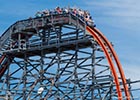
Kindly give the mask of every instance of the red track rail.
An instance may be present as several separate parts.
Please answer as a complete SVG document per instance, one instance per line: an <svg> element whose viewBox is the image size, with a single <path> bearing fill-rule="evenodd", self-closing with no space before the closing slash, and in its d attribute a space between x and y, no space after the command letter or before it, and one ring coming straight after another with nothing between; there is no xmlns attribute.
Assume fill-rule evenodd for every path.
<svg viewBox="0 0 140 100"><path fill-rule="evenodd" d="M111 60L113 59L109 56L109 58L107 55L110 55L108 51L107 53L107 51L109 48L110 51L112 54L114 58L118 68L122 81L124 87L124 91L126 96L126 100L130 100L130 95L127 84L125 76L121 65L117 55L115 51L110 43L107 39L99 30L95 28L91 28L87 26L86 28L89 33L95 38L102 48L103 49L106 56L110 65L112 72L112 73L114 77L115 82L118 95L118 99L121 100L122 100L122 96L120 92L120 86L116 86L119 84L117 82L119 81L117 77L119 76L117 75L116 74L117 74L115 70L115 68L113 62L113 61L110 62L110 58ZM104 47L102 46L101 43L102 42L104 46ZM113 65L114 66L111 66L111 62ZM104 48L105 47L105 48L106 50L104 50ZM106 48L108 48L108 49L107 49ZM115 74L115 77L114 75Z"/></svg>
<svg viewBox="0 0 140 100"><path fill-rule="evenodd" d="M0 69L0 79L3 75L4 69L3 65L1 65L2 67ZM0 65L2 63L5 58L5 55L2 55L1 59L0 57Z"/></svg>
<svg viewBox="0 0 140 100"><path fill-rule="evenodd" d="M91 28L87 26L86 29L96 40L99 44L103 50L107 58L108 62L110 66L110 68L112 72L116 86L116 88L118 96L118 100L122 100L122 94L119 81L118 78L118 74L117 76L116 69L115 68L112 60L109 53L108 52L106 47L104 43L100 38Z"/></svg>
<svg viewBox="0 0 140 100"><path fill-rule="evenodd" d="M13 57L10 58L10 62L7 57L7 59L5 55L2 55L2 57L0 59L1 68L0 68L0 80L2 76L3 76L6 71L9 65L9 66L13 59ZM5 60L5 61L4 60ZM4 62L3 62L4 61Z"/></svg>
<svg viewBox="0 0 140 100"><path fill-rule="evenodd" d="M114 49L110 43L104 35L96 28L94 28L95 32L99 34L106 43L108 46L114 58L118 68L122 81L124 88L125 94L127 98L127 100L130 100L130 95L129 91L126 80L124 72L122 66L116 53Z"/></svg>
<svg viewBox="0 0 140 100"><path fill-rule="evenodd" d="M0 63L2 63L3 59L4 61L5 56L3 55L0 59Z"/></svg>

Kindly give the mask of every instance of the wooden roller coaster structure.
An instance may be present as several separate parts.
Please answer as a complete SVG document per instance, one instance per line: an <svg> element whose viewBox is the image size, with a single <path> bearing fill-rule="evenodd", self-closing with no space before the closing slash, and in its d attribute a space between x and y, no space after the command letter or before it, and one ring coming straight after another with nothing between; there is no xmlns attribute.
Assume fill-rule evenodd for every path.
<svg viewBox="0 0 140 100"><path fill-rule="evenodd" d="M117 55L112 45L108 40L94 25L90 25L85 21L81 19L77 16L70 13L63 13L61 14L53 14L46 16L18 21L9 27L1 37L0 40L0 51L1 55L0 62L0 95L10 95L10 98L18 100L20 99L25 100L29 99L34 100L44 99L51 100L61 100L59 99L66 100L110 100L114 99L123 100L131 100L132 96L125 76L121 65ZM42 91L39 90L42 89Z"/></svg>

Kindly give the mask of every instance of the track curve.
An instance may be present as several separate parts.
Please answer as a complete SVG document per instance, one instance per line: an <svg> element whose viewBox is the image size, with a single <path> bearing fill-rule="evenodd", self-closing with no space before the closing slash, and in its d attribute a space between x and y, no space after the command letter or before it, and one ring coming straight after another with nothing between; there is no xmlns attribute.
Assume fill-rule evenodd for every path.
<svg viewBox="0 0 140 100"><path fill-rule="evenodd" d="M104 43L108 45L104 45L104 46L108 46L108 47L113 55L114 58L116 62L117 66L119 70L120 76L121 74L121 79L122 79L125 92L126 98L126 100L130 100L130 95L126 80L122 67L116 53L113 48L112 46L105 36L96 28L91 28L87 26L87 31L89 31L92 36L96 39L97 39L97 40L101 45L101 41L105 42L103 43L102 43L101 47ZM117 87L118 92L118 94L120 97L120 99L118 100L122 100L122 98L123 98L121 94L119 94L120 90L121 91L120 87ZM114 74L114 77L117 77L115 78L117 82L118 80L118 76L117 75L115 76ZM110 66L114 67L112 69L112 70L116 68L110 64ZM113 72L116 74L116 71ZM107 52L108 54L110 53L108 52ZM107 58L110 59L112 58ZM101 36L101 40L100 38ZM103 48L104 50L104 47ZM106 54L106 51L105 52ZM118 83L116 85L119 83L115 82Z"/></svg>
<svg viewBox="0 0 140 100"><path fill-rule="evenodd" d="M127 84L126 79L122 66L116 53L114 49L110 43L104 35L96 28L92 29L96 31L94 32L96 32L102 37L103 41L105 41L108 46L108 47L110 50L111 51L116 63L119 70L120 75L123 82L124 90L125 90L125 94L127 98L127 100L130 100L130 95L129 90Z"/></svg>
<svg viewBox="0 0 140 100"><path fill-rule="evenodd" d="M98 35L93 32L90 27L87 26L86 28L89 33L91 33L91 34L96 40L102 48L108 60L108 62L110 66L110 68L113 74L116 86L118 97L119 100L122 100L122 95L120 85L118 78L118 76L115 68L109 53L108 53L107 49L104 44L98 36Z"/></svg>

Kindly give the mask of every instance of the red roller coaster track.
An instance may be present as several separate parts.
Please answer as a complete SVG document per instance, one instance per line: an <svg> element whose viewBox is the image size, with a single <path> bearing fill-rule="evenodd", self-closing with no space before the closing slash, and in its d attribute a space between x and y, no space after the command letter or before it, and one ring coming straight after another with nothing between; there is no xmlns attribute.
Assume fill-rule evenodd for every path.
<svg viewBox="0 0 140 100"><path fill-rule="evenodd" d="M2 77L5 71L5 67L6 68L4 64L0 69L0 79ZM4 60L5 58L5 55L3 55L0 59L0 63L1 65ZM4 66L4 67L3 68L3 66Z"/></svg>
<svg viewBox="0 0 140 100"><path fill-rule="evenodd" d="M118 100L122 100L122 95L120 85L118 78L118 76L116 72L116 70L113 63L112 58L111 58L107 48L109 48L111 52L112 53L118 67L119 71L119 73L120 73L124 88L126 97L126 100L130 100L130 95L128 90L128 86L127 85L125 76L121 65L116 53L115 52L112 46L106 38L100 31L95 28L91 29L91 28L87 26L86 29L96 40L102 48L108 60L109 65L110 63L110 68L112 71L113 77L114 75L114 80L116 85L118 96Z"/></svg>

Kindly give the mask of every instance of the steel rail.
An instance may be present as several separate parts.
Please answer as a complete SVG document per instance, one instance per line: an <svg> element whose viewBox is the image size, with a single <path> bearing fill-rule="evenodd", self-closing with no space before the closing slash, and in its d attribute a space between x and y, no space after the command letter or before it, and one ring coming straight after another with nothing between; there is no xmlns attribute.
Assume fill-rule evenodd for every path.
<svg viewBox="0 0 140 100"><path fill-rule="evenodd" d="M110 66L110 68L112 72L116 86L116 88L118 96L118 100L123 100L122 97L123 99L122 94L122 92L120 86L120 84L117 73L115 68L111 57L110 56L109 51L108 53L107 49L105 45L99 36L88 26L87 25L86 29L93 37L94 38L95 38L99 45L100 45L106 56L109 64Z"/></svg>
<svg viewBox="0 0 140 100"><path fill-rule="evenodd" d="M130 100L130 95L129 90L127 84L127 83L123 69L118 57L114 49L108 40L97 28L93 28L93 32L94 30L103 40L106 44L110 50L112 54L117 65L118 70L120 74L122 81L125 93L127 99L125 100Z"/></svg>
<svg viewBox="0 0 140 100"><path fill-rule="evenodd" d="M0 79L3 75L3 66L1 65L0 72ZM0 57L0 64L3 64L2 63L5 57L5 55L2 55L1 59Z"/></svg>

